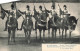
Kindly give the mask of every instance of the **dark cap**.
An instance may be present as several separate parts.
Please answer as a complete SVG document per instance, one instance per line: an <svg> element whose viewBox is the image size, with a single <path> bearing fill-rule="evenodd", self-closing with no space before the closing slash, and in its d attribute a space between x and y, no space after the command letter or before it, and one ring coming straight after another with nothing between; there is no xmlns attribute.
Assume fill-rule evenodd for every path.
<svg viewBox="0 0 80 51"><path fill-rule="evenodd" d="M14 9L14 5L12 3L11 5L11 9Z"/></svg>
<svg viewBox="0 0 80 51"><path fill-rule="evenodd" d="M53 7L55 10L55 5L50 6Z"/></svg>
<svg viewBox="0 0 80 51"><path fill-rule="evenodd" d="M63 7L67 7L65 4Z"/></svg>
<svg viewBox="0 0 80 51"><path fill-rule="evenodd" d="M29 5L27 5L26 8L29 8Z"/></svg>
<svg viewBox="0 0 80 51"><path fill-rule="evenodd" d="M41 4L39 7L40 8L42 8Z"/></svg>

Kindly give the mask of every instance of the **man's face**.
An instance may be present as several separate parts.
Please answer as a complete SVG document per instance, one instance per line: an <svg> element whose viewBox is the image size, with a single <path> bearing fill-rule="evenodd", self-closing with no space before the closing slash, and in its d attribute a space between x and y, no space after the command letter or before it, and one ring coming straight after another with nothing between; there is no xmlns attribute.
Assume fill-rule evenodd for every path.
<svg viewBox="0 0 80 51"><path fill-rule="evenodd" d="M12 10L15 10L15 8L11 7Z"/></svg>
<svg viewBox="0 0 80 51"><path fill-rule="evenodd" d="M66 9L66 7L62 7L65 9Z"/></svg>
<svg viewBox="0 0 80 51"><path fill-rule="evenodd" d="M42 10L42 8L38 8L41 10Z"/></svg>
<svg viewBox="0 0 80 51"><path fill-rule="evenodd" d="M29 8L26 9L29 10Z"/></svg>

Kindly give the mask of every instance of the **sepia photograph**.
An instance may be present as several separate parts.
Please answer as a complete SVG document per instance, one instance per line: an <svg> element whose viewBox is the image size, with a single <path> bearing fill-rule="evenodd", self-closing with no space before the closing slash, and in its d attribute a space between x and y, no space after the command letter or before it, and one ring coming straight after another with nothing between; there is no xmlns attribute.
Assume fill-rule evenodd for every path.
<svg viewBox="0 0 80 51"><path fill-rule="evenodd" d="M51 47L55 46L55 44L69 44L72 46L71 44L80 44L80 5L79 0L75 1L76 0L69 0L71 1L67 0L68 1L64 0L59 1L61 0L29 0L31 1L26 0L22 1L22 0L20 1L12 2L0 4L0 51L43 51L42 48L43 45L41 44L54 44L53 46L46 45L48 48ZM47 48L46 51L48 51ZM58 45L57 46L58 48Z"/></svg>

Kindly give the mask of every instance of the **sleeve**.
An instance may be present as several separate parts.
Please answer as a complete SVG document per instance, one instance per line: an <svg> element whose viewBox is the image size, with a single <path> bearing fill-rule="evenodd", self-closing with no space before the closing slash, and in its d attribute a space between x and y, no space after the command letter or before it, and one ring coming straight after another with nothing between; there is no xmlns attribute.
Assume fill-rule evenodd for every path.
<svg viewBox="0 0 80 51"><path fill-rule="evenodd" d="M6 10L2 8L5 12L9 14L11 12L8 10Z"/></svg>

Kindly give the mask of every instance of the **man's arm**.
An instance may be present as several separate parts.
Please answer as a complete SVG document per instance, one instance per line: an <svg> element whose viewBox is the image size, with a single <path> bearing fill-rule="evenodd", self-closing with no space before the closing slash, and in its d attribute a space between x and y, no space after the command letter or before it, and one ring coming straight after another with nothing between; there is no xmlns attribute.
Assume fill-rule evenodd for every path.
<svg viewBox="0 0 80 51"><path fill-rule="evenodd" d="M23 12L19 10L18 10L21 14L25 14L27 12Z"/></svg>

